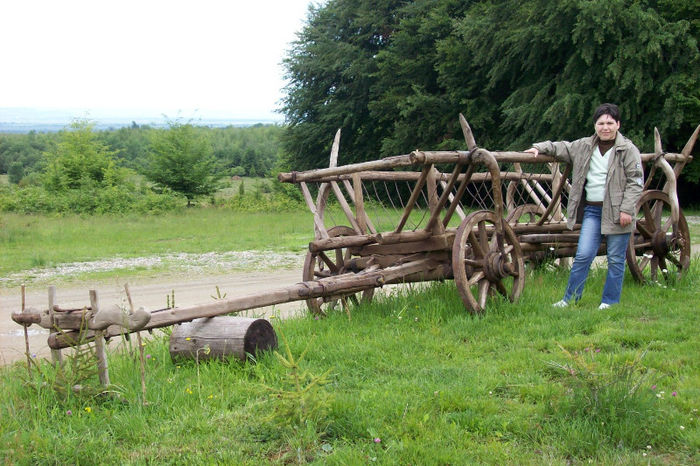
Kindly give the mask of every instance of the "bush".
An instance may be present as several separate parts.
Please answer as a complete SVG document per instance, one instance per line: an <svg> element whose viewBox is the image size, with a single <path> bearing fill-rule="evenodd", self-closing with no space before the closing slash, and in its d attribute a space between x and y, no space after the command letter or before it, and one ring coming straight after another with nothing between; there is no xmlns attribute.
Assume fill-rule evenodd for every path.
<svg viewBox="0 0 700 466"><path fill-rule="evenodd" d="M157 213L176 209L184 204L183 198L167 190L161 193L156 193L149 189L126 185L118 185L101 188L96 187L68 190L60 192L51 192L40 186L14 187L3 187L0 191L0 211L23 213L68 213L91 214L114 213Z"/></svg>

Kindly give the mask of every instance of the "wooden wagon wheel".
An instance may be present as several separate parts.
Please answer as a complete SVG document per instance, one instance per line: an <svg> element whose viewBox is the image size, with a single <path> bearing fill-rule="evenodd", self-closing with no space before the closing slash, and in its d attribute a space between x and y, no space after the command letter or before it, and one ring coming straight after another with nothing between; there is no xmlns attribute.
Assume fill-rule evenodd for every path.
<svg viewBox="0 0 700 466"><path fill-rule="evenodd" d="M351 271L350 265L351 254L347 248L339 248L333 250L307 253L305 260L303 272L303 280L308 281L343 274ZM348 309L351 304L358 305L360 300L369 302L374 294L374 289L370 288L358 293L351 293L339 297L335 296L329 300L321 297L306 300L307 306L312 313L319 315L326 315L324 308L332 309L340 300L344 308ZM335 226L328 230L329 237L355 236L358 234L352 228L345 226Z"/></svg>
<svg viewBox="0 0 700 466"><path fill-rule="evenodd" d="M488 294L497 292L512 301L517 300L523 290L525 276L523 256L518 239L511 227L492 211L478 211L467 216L458 229L453 246L452 257L452 264L454 279L463 301L468 310L477 313L484 311Z"/></svg>
<svg viewBox="0 0 700 466"><path fill-rule="evenodd" d="M689 230L684 214L679 209L679 219L677 223L672 222L671 211L671 205L668 195L661 191L652 190L644 192L637 204L637 214L636 232L631 236L627 251L627 261L630 271L636 280L642 282L657 281L659 273L666 279L679 278L690 265L691 245Z"/></svg>

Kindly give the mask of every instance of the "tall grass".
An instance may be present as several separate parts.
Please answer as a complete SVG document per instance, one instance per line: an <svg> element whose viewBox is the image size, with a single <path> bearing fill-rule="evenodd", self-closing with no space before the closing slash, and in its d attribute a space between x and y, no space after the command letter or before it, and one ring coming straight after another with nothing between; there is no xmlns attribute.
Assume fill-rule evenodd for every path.
<svg viewBox="0 0 700 466"><path fill-rule="evenodd" d="M0 455L10 463L41 462L76 463L228 463L243 464L316 462L326 464L621 464L697 464L700 460L700 378L699 297L700 265L695 258L690 271L674 287L640 286L627 277L621 303L604 312L596 309L605 274L595 269L581 303L564 310L551 308L565 287L566 273L531 271L521 299L516 303L492 299L484 316L473 316L465 311L452 282L396 289L353 311L351 320L341 309L320 320L307 316L282 321L272 318L273 325L285 334L289 352L281 347L280 353L294 356L299 371L328 378L319 396L326 409L292 422L278 415L281 401L275 395L289 390L290 368L271 354L258 355L255 362L171 362L165 336L155 337L146 343L148 404L143 406L136 358L113 349L110 359L110 375L119 396L93 396L72 392L66 399L44 385L36 374L28 382L22 364L1 370L0 413Z"/></svg>

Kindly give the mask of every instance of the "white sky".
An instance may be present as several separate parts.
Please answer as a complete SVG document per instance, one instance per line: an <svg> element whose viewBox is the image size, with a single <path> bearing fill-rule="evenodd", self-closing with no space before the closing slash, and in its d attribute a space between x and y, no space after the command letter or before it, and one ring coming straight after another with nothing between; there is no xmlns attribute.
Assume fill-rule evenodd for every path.
<svg viewBox="0 0 700 466"><path fill-rule="evenodd" d="M142 111L157 114L179 111L188 117L193 115L232 118L282 118L273 112L278 108L284 84L281 62L290 43L304 23L311 0L121 0L5 0L0 3L0 107L72 108L101 113L103 109Z"/></svg>

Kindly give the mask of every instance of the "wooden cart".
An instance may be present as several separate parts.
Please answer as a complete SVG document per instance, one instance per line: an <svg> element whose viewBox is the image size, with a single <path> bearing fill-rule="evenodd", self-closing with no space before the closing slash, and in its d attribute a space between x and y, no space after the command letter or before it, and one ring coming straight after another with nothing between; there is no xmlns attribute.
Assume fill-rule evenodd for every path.
<svg viewBox="0 0 700 466"><path fill-rule="evenodd" d="M569 168L562 170L554 158L519 152L494 152L478 147L466 119L459 115L468 151L414 151L409 154L338 167L340 131L332 144L330 168L279 174L279 180L298 184L312 214L315 236L309 245L300 284L183 308L130 311L100 308L96 293L91 292L91 304L81 309L61 309L50 297L48 310L15 312L11 318L23 326L35 324L51 330L48 345L55 350L128 333L304 299L312 313L323 315L328 307L340 303L348 308L352 303L370 299L376 288L389 284L454 279L466 309L475 313L484 312L489 297L495 294L516 302L525 286L526 264L556 259L565 261L574 255L581 225L568 231L563 211L570 187L568 180ZM689 230L676 195L676 180L684 165L691 160L691 152L700 130L699 125L680 154L663 153L658 131L654 154L642 154L642 160L649 165L646 186L638 204L637 230L631 237L627 253L630 270L637 280L657 280L681 275L689 266L691 248Z"/></svg>

